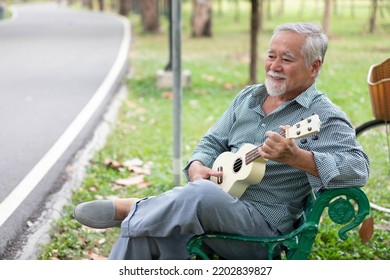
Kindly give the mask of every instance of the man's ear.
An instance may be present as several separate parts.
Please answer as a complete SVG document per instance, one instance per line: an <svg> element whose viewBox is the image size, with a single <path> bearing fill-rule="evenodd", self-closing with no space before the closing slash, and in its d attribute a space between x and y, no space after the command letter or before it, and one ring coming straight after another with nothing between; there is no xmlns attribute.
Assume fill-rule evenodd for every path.
<svg viewBox="0 0 390 280"><path fill-rule="evenodd" d="M313 62L311 66L311 71L312 77L318 76L317 75L319 72L322 66L322 62L319 60L317 60Z"/></svg>

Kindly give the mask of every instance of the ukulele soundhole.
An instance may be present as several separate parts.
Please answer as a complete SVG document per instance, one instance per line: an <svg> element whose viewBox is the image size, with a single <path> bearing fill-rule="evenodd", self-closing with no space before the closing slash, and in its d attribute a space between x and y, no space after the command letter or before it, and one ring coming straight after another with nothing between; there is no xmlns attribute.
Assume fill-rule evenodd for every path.
<svg viewBox="0 0 390 280"><path fill-rule="evenodd" d="M240 171L242 167L243 161L241 158L238 158L234 163L233 169L234 173L236 173Z"/></svg>

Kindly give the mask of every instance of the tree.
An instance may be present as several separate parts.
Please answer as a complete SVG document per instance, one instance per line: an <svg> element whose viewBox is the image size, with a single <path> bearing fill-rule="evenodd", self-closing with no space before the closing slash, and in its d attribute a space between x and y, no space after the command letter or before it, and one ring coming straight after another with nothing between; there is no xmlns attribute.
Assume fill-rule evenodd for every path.
<svg viewBox="0 0 390 280"><path fill-rule="evenodd" d="M98 6L100 11L104 11L105 7L105 5L104 0L98 0Z"/></svg>
<svg viewBox="0 0 390 280"><path fill-rule="evenodd" d="M159 19L158 6L158 0L142 0L140 2L141 16L141 20L144 32L158 33L160 25Z"/></svg>
<svg viewBox="0 0 390 280"><path fill-rule="evenodd" d="M91 0L82 0L82 2L83 6L91 10L93 10L93 1Z"/></svg>
<svg viewBox="0 0 390 280"><path fill-rule="evenodd" d="M251 0L251 21L250 42L250 82L254 84L255 83L257 82L257 46L258 44L257 39L257 35L259 31L259 26L260 18L259 7L260 7L259 2L263 0Z"/></svg>
<svg viewBox="0 0 390 280"><path fill-rule="evenodd" d="M208 37L212 36L211 28L212 26L212 13L211 0L193 0L193 4L192 27L192 37Z"/></svg>
<svg viewBox="0 0 390 280"><path fill-rule="evenodd" d="M325 8L324 12L323 23L322 22L324 33L329 35L330 31L330 24L331 6L331 0L324 0L325 2Z"/></svg>
<svg viewBox="0 0 390 280"><path fill-rule="evenodd" d="M369 22L369 33L373 33L375 29L377 17L378 4L378 0L372 0L371 14Z"/></svg>
<svg viewBox="0 0 390 280"><path fill-rule="evenodd" d="M131 9L131 2L128 0L119 0L119 11L118 11L120 15L127 16L129 12Z"/></svg>
<svg viewBox="0 0 390 280"><path fill-rule="evenodd" d="M277 11L277 15L280 16L282 16L284 14L285 8L285 0L281 0L280 3L280 5Z"/></svg>

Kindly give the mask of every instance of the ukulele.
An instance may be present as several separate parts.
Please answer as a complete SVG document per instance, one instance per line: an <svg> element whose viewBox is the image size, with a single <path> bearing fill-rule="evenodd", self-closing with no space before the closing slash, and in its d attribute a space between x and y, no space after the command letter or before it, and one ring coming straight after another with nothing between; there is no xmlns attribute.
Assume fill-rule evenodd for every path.
<svg viewBox="0 0 390 280"><path fill-rule="evenodd" d="M224 152L217 157L212 168L215 171L219 171L223 172L223 176L219 177L211 177L211 180L218 185L225 191L235 197L241 197L248 186L259 183L264 177L267 160L261 157L258 150L261 145L257 146L247 143L242 146L236 153L228 152ZM292 139L297 139L311 135L319 132L321 123L319 119L318 115L313 115L308 118L301 121L290 127L282 134L285 138Z"/></svg>

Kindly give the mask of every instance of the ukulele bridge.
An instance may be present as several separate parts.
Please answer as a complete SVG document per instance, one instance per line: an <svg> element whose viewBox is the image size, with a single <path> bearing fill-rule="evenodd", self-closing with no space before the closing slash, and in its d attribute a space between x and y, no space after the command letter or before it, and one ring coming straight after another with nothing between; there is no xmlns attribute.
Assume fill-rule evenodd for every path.
<svg viewBox="0 0 390 280"><path fill-rule="evenodd" d="M218 184L222 184L223 182L223 176L217 178L217 182ZM223 172L223 167L221 166L217 168L218 173L219 172Z"/></svg>

